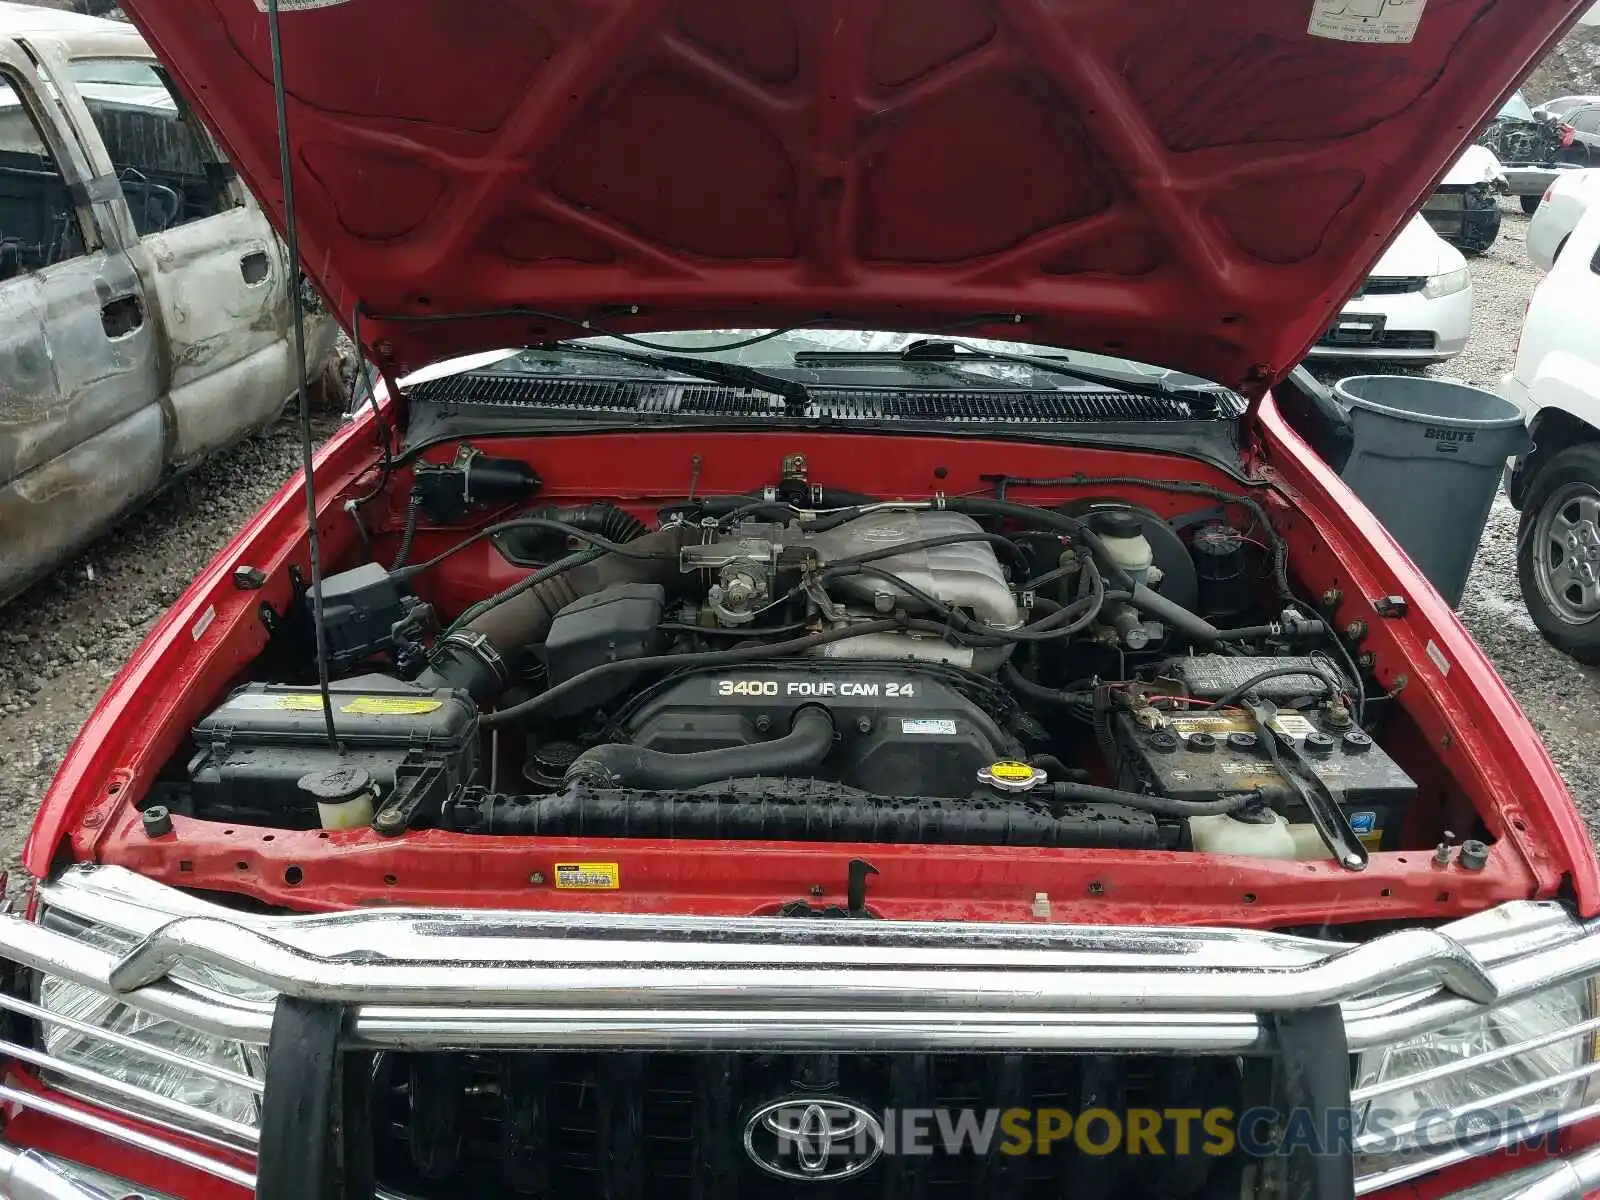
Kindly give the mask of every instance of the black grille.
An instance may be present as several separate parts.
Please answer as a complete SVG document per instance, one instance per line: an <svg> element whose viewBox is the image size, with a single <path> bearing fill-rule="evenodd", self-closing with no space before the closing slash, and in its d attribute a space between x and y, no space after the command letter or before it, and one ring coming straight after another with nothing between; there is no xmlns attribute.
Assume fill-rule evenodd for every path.
<svg viewBox="0 0 1600 1200"><path fill-rule="evenodd" d="M803 412L787 413L782 398L732 387L647 381L578 380L486 375L461 375L423 382L408 393L416 400L463 412L487 415L508 409L538 408L543 411L623 416L724 418L751 417L872 424L883 422L1046 424L1119 421L1194 420L1197 414L1186 404L1161 398L1100 389L1048 390L962 390L910 391L811 386L813 399ZM1223 420L1243 414L1246 402L1232 393L1218 392L1215 416Z"/></svg>
<svg viewBox="0 0 1600 1200"><path fill-rule="evenodd" d="M1354 347L1399 350L1431 350L1437 347L1437 337L1433 332L1416 330L1385 330L1375 338L1369 334L1351 335L1342 335L1336 330L1331 330L1320 339L1320 345L1335 347Z"/></svg>
<svg viewBox="0 0 1600 1200"><path fill-rule="evenodd" d="M1021 1200L1133 1200L1238 1194L1238 1161L1200 1153L1206 1135L1197 1119L1187 1155L1140 1153L1082 1154L1067 1139L1046 1155L999 1153L999 1132L989 1154L885 1155L855 1178L829 1184L789 1183L762 1172L746 1155L743 1139L746 1118L761 1105L801 1094L852 1101L886 1120L891 1112L922 1108L1108 1110L1226 1107L1238 1113L1244 1106L1240 1069L1232 1059L992 1054L798 1055L590 1052L512 1052L500 1055L384 1055L377 1068L376 1160L380 1184L416 1199L558 1197L760 1200L804 1194L839 1200L882 1200L887 1197L962 1200L974 1195Z"/></svg>
<svg viewBox="0 0 1600 1200"><path fill-rule="evenodd" d="M1367 279L1356 294L1357 298L1371 296L1408 294L1421 291L1428 281L1428 277L1384 277L1374 276Z"/></svg>
<svg viewBox="0 0 1600 1200"><path fill-rule="evenodd" d="M1379 343L1383 348L1398 349L1426 350L1436 348L1437 342L1436 335L1430 331L1402 331L1390 330L1383 334Z"/></svg>

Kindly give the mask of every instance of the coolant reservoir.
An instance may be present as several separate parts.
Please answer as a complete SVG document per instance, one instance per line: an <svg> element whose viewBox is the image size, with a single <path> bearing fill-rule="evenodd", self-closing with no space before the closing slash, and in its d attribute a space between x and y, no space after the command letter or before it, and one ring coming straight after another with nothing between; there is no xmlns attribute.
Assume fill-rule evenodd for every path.
<svg viewBox="0 0 1600 1200"><path fill-rule="evenodd" d="M1304 861L1332 860L1332 856L1314 825L1309 823L1290 823L1280 814L1270 811L1270 820L1260 823L1244 822L1227 815L1190 817L1188 821L1194 850L1203 853L1230 854L1252 857Z"/></svg>
<svg viewBox="0 0 1600 1200"><path fill-rule="evenodd" d="M1129 509L1111 509L1095 512L1091 523L1104 545L1110 559L1137 582L1143 582L1154 562L1153 550L1143 531L1143 523L1139 513Z"/></svg>
<svg viewBox="0 0 1600 1200"><path fill-rule="evenodd" d="M1270 820L1257 823L1241 821L1227 815L1213 815L1190 817L1188 821L1193 847L1196 852L1288 860L1297 859L1299 846L1289 824L1281 814L1269 811Z"/></svg>

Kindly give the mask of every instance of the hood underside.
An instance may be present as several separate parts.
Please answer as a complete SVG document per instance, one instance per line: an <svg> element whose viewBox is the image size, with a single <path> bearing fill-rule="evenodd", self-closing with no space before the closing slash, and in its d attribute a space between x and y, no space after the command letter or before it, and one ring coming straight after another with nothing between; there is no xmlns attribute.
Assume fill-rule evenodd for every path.
<svg viewBox="0 0 1600 1200"><path fill-rule="evenodd" d="M1558 0L609 0L279 0L303 264L348 324L359 306L363 338L392 373L475 350L603 331L825 324L965 332L1123 355L1192 372L1255 393L1297 364L1449 162L1583 6ZM283 213L265 0L124 0L276 221Z"/></svg>

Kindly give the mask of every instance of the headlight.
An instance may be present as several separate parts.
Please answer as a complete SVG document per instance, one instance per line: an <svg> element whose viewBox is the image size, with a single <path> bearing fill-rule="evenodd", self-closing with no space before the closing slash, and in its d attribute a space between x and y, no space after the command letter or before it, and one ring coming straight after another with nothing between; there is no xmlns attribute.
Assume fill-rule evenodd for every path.
<svg viewBox="0 0 1600 1200"><path fill-rule="evenodd" d="M1494 1131L1513 1141L1517 1130L1551 1115L1578 1109L1593 1078L1582 1073L1595 1058L1595 1010L1589 981L1543 992L1461 1023L1361 1055L1354 1089L1358 1104L1358 1146L1364 1153L1358 1169L1362 1175L1398 1165L1410 1157L1424 1157L1459 1144L1482 1145L1485 1153L1507 1143L1486 1144Z"/></svg>
<svg viewBox="0 0 1600 1200"><path fill-rule="evenodd" d="M148 1055L126 1045L61 1025L43 1023L44 1050L52 1056L132 1086L242 1124L259 1125L259 1091L228 1076L265 1080L265 1049L214 1037L130 1007L104 994L57 977L45 976L39 982L38 1004L46 1011L151 1048ZM174 982L197 984L207 990L245 998L272 998L252 984L187 964L173 974ZM45 914L42 922L56 926L71 925L81 939L117 952L131 948L132 938L100 928L88 928L60 914ZM93 1084L62 1076L50 1080L64 1090L87 1095L95 1091ZM129 1103L121 1097L104 1097L115 1108ZM172 1114L152 1110L152 1114L171 1122Z"/></svg>
<svg viewBox="0 0 1600 1200"><path fill-rule="evenodd" d="M264 1079L265 1056L261 1048L217 1039L131 1008L102 994L61 979L46 977L41 984L41 1007L53 1013L127 1037L152 1048L156 1053L146 1057L131 1048L57 1025L45 1028L45 1049L51 1055L146 1091L172 1099L242 1124L254 1125L259 1123L259 1095L248 1087L173 1063L169 1056L176 1055L192 1062L255 1079ZM93 1092L93 1085L63 1078L53 1081L68 1091ZM125 1103L118 1097L109 1099L112 1104Z"/></svg>
<svg viewBox="0 0 1600 1200"><path fill-rule="evenodd" d="M1441 298L1467 289L1470 285L1470 275L1468 270L1466 268L1434 276L1429 279L1422 289L1424 296L1430 299Z"/></svg>

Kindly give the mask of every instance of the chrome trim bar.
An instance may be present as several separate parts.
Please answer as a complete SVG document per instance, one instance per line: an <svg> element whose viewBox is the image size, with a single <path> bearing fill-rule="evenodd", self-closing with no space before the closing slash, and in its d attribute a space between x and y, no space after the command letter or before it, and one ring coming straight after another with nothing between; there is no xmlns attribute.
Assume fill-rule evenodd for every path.
<svg viewBox="0 0 1600 1200"><path fill-rule="evenodd" d="M1483 1151L1467 1146L1453 1146L1430 1157L1408 1160L1399 1166L1357 1177L1355 1191L1357 1196L1369 1195L1480 1156ZM1600 1117L1600 1104L1593 1104L1582 1108L1563 1113L1551 1124L1557 1130ZM1508 1140L1549 1131L1550 1125L1542 1128L1531 1123L1524 1126L1503 1131L1503 1136ZM1591 1185L1580 1197L1595 1188Z"/></svg>
<svg viewBox="0 0 1600 1200"><path fill-rule="evenodd" d="M1557 1160L1560 1165L1551 1175L1513 1193L1505 1200L1578 1200L1600 1188L1600 1147L1566 1159Z"/></svg>
<svg viewBox="0 0 1600 1200"><path fill-rule="evenodd" d="M186 1148L38 1094L0 1083L0 1099L44 1114L152 1154L184 1165L250 1190L254 1190L255 1178L253 1174ZM67 1200L82 1200L78 1193L63 1193ZM103 1200L100 1194L90 1193L94 1200Z"/></svg>
<svg viewBox="0 0 1600 1200"><path fill-rule="evenodd" d="M373 1048L467 1047L480 1045L828 1049L1131 1049L1226 1053L1261 1049L1270 1043L1263 1012L1341 1003L1352 1050L1395 1042L1551 985L1600 973L1600 932L1575 921L1559 904L1513 902L1433 930L1403 931L1357 946L1250 930L680 918L630 915L382 909L305 916L242 914L110 866L73 868L39 889L46 908L125 935L133 950L122 957L78 937L14 917L0 918L0 954L213 1036L265 1045L273 1011L261 989L350 1004L352 1044ZM240 995L226 995L213 971L239 980Z"/></svg>
<svg viewBox="0 0 1600 1200"><path fill-rule="evenodd" d="M1502 1105L1511 1105L1541 1093L1586 1080L1600 1074L1600 1062L1590 1062L1543 1079L1531 1080L1513 1087L1474 1099L1472 1107L1478 1109L1495 1109ZM1354 1147L1357 1154L1365 1153L1390 1141L1404 1142L1426 1124L1418 1119L1394 1127L1379 1135L1370 1135L1356 1139ZM1478 1060L1473 1059L1467 1061L1476 1066Z"/></svg>
<svg viewBox="0 0 1600 1200"><path fill-rule="evenodd" d="M1600 1016L1568 1028L1558 1030L1467 1058L1463 1058L1404 1077L1352 1089L1352 1103L1358 1104L1385 1095L1431 1083L1491 1064L1518 1057L1529 1052L1600 1031Z"/></svg>
<svg viewBox="0 0 1600 1200"><path fill-rule="evenodd" d="M205 1061L187 1058L179 1054L106 1028L89 1024L0 992L0 1008L28 1017L45 1025L53 1025L133 1052L145 1059L162 1062L179 1069L208 1077L261 1095L264 1091L264 1083L260 1080Z"/></svg>
<svg viewBox="0 0 1600 1200"><path fill-rule="evenodd" d="M108 981L120 995L162 980L181 962L201 963L302 999L347 1004L382 998L391 1003L462 1005L482 1002L630 1007L687 1004L803 1007L832 1001L868 1009L920 1003L932 1009L1234 1011L1246 997L1255 1011L1300 1010L1355 998L1399 977L1418 977L1477 1004L1494 1004L1500 989L1468 951L1438 930L1404 930L1330 955L1309 966L1218 968L1187 972L1179 961L1164 969L1077 969L1052 963L1047 953L950 949L961 970L938 967L939 947L890 948L868 955L853 947L793 944L781 918L747 918L749 933L763 940L735 947L695 946L705 960L694 965L660 965L650 943L589 944L508 937L495 959L463 964L448 943L449 921L441 921L439 957L353 962L316 955L226 920L183 916L144 940L115 966ZM1592 969L1600 969L1600 946L1596 943Z"/></svg>
<svg viewBox="0 0 1600 1200"><path fill-rule="evenodd" d="M1406 930L1357 945L1238 929L838 922L386 908L305 916L238 913L116 868L74 868L39 889L51 925L0 915L0 956L87 987L117 1002L221 1039L265 1045L270 1033L275 993L348 1004L350 1044L364 1048L560 1047L832 1050L1074 1050L1232 1053L1271 1049L1267 1013L1339 1004L1352 1050L1371 1049L1472 1017L1545 988L1600 975L1600 924L1575 921L1560 905L1518 901L1430 930ZM238 1168L55 1100L0 1085L0 1096L247 1186L253 1177ZM1355 1092L1358 1103L1600 1031L1598 1014L1583 1024ZM0 1006L259 1093L258 1082L2 996ZM0 1041L0 1057L11 1056L149 1106L152 1096L30 1048ZM1453 1147L1361 1177L1357 1191L1365 1195L1475 1156L1471 1148ZM255 1132L170 1100L159 1109L197 1133L223 1132L247 1158ZM1487 1106L1600 1074L1589 1065L1484 1098ZM56 916L84 921L96 937L57 925ZM1561 1116L1562 1125L1600 1115L1596 1106Z"/></svg>
<svg viewBox="0 0 1600 1200"><path fill-rule="evenodd" d="M56 1073L79 1084L100 1089L132 1105L153 1108L171 1117L251 1147L257 1144L258 1138L256 1129L152 1091L135 1086L100 1071L0 1038L0 1060L9 1057L43 1070Z"/></svg>
<svg viewBox="0 0 1600 1200"><path fill-rule="evenodd" d="M118 1200L112 1195L97 1187L75 1179L34 1152L17 1150L0 1143L0 1196L12 1200Z"/></svg>

